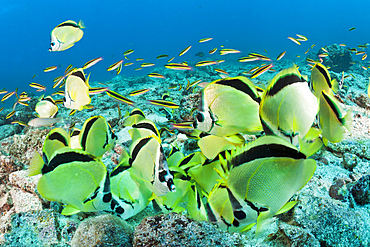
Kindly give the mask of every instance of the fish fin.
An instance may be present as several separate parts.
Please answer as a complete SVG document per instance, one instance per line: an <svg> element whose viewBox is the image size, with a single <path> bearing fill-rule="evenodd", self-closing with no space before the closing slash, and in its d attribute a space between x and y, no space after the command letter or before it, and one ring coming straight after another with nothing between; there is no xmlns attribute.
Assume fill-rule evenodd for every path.
<svg viewBox="0 0 370 247"><path fill-rule="evenodd" d="M81 212L81 211L74 207L70 205L68 205L62 210L61 214L64 215L71 215L76 214L80 212Z"/></svg>
<svg viewBox="0 0 370 247"><path fill-rule="evenodd" d="M123 165L128 164L128 162L130 157L128 153L125 149L123 149L119 158L118 165L119 167L119 165Z"/></svg>
<svg viewBox="0 0 370 247"><path fill-rule="evenodd" d="M234 134L236 135L225 136L224 138L228 141L232 143L239 144L244 144L245 142L245 138L240 134Z"/></svg>
<svg viewBox="0 0 370 247"><path fill-rule="evenodd" d="M35 151L30 162L30 167L28 169L28 176L32 176L36 175L41 174L41 170L43 167L44 163L43 159L40 154L36 151Z"/></svg>
<svg viewBox="0 0 370 247"><path fill-rule="evenodd" d="M85 85L86 84L88 88L91 88L89 84L89 81L91 73L89 73L85 81Z"/></svg>
<svg viewBox="0 0 370 247"><path fill-rule="evenodd" d="M348 110L344 118L344 125L346 129L350 132L352 132L353 122L353 117L352 119L353 113L351 108L350 110Z"/></svg>
<svg viewBox="0 0 370 247"><path fill-rule="evenodd" d="M148 200L149 202L153 200L158 197L155 193L152 193L152 195Z"/></svg>
<svg viewBox="0 0 370 247"><path fill-rule="evenodd" d="M301 152L307 156L305 157L309 157L316 153L319 149L320 150L323 145L323 141L319 138L315 138L317 139L313 142L310 142L303 139L299 139L299 143L300 149L299 147L300 152Z"/></svg>
<svg viewBox="0 0 370 247"><path fill-rule="evenodd" d="M266 219L262 216L265 214L261 213L260 213L259 217L258 215L256 226L257 225L255 233L255 237L257 238L257 237L261 236L263 228L266 222Z"/></svg>
<svg viewBox="0 0 370 247"><path fill-rule="evenodd" d="M240 232L242 232L250 230L256 223L254 223L256 222L252 223L243 228Z"/></svg>
<svg viewBox="0 0 370 247"><path fill-rule="evenodd" d="M83 22L82 21L81 19L78 24L79 28L83 29L84 27L85 29L85 26Z"/></svg>
<svg viewBox="0 0 370 247"><path fill-rule="evenodd" d="M337 94L339 90L339 84L337 80L335 79L334 78L331 82L332 86L332 89L335 94Z"/></svg>
<svg viewBox="0 0 370 247"><path fill-rule="evenodd" d="M329 142L328 139L327 139L324 137L322 137L323 144L327 147Z"/></svg>
<svg viewBox="0 0 370 247"><path fill-rule="evenodd" d="M212 135L209 135L198 140L198 145L200 148L202 152L207 158L211 160L215 158L221 151L228 150L235 148L235 144L230 142L226 139L223 137L216 136Z"/></svg>
<svg viewBox="0 0 370 247"><path fill-rule="evenodd" d="M291 202L287 202L275 215L278 215L286 212L293 208L298 202L299 201L289 201Z"/></svg>

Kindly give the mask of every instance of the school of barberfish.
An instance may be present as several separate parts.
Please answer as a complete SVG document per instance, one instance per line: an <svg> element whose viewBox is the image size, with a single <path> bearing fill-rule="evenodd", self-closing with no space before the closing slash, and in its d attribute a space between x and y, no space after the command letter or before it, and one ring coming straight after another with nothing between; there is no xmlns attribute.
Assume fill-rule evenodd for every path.
<svg viewBox="0 0 370 247"><path fill-rule="evenodd" d="M207 220L228 231L247 231L255 226L256 236L260 235L270 218L288 211L299 203L289 199L309 182L316 169L316 160L309 158L324 146L341 141L345 132L352 129L352 110L345 112L337 96L342 83L332 79L328 70L320 61L330 54L323 46L324 56L307 60L312 68L310 78L301 74L297 65L278 71L265 88L257 87L254 79L275 69L273 60L265 55L254 52L245 57L239 58L238 62L265 62L236 76L229 76L233 71L215 68L225 60L208 59L189 64L185 61L172 63L174 57L166 61L165 68L181 73L192 73L194 69L208 69L222 77L211 82L187 81L187 85L178 84L168 85L168 89L201 91L199 104L191 110L190 120L175 122L172 118L173 112L180 108L182 104L174 102L169 92L156 99L144 99L145 103L169 116L168 126L160 126L147 118L136 102L111 89L109 85L91 87L89 83L90 75L84 71L103 60L101 56L87 62L80 68L69 65L63 75L55 79L54 87L65 88L48 96L41 96L35 106L35 117L27 123L15 120L11 123L35 128L59 124L64 127L53 128L47 135L42 147L42 156L35 150L28 171L29 176L42 175L37 185L37 190L44 199L63 203L62 215L71 215L81 212L110 211L125 220L139 213L152 203L166 212L185 212L195 220ZM99 94L105 94L118 102L119 118L123 118L119 106L121 102L133 109L125 115L123 122L132 140L128 149L123 148L116 166L110 172L102 158L105 153L112 151L118 139L111 126L103 116L93 116L87 119L80 130L73 126L65 130L66 119L57 117L60 106L70 109L69 115L88 109L92 109ZM70 48L83 37L84 23L69 20L52 29L50 51L63 51ZM161 146L164 133L171 135L180 133L197 141L197 150L185 156L175 144ZM31 99L25 91L18 95L18 89L10 92L4 89L0 93L4 95L1 101L5 101L15 95L16 101L5 119L13 118L17 115L16 104L27 105ZM130 49L123 53L124 58L112 64L105 70L114 71L118 75L123 68L135 63L123 63L134 50ZM141 89L131 91L128 96L138 99L156 91L143 85ZM163 73L152 72L146 74L146 79L167 82L169 77ZM242 51L221 46L218 55L238 54ZM308 40L305 36L297 34L297 38L287 37L298 45ZM46 86L33 82L29 86L40 91L46 91ZM156 65L150 62L140 63L135 71ZM190 45L179 53L178 57L184 56L194 46ZM199 39L197 43L212 43L213 38ZM51 66L43 70L52 73L59 67ZM277 62L286 55L285 50L276 57ZM170 56L163 53L155 58L161 60ZM254 141L246 141L246 135L254 135ZM213 48L207 55L213 55L219 48ZM64 99L52 99L60 95Z"/></svg>
<svg viewBox="0 0 370 247"><path fill-rule="evenodd" d="M29 176L43 174L37 186L40 195L48 200L64 203L63 215L70 215L80 212L111 211L125 220L141 211L152 201L165 212L186 210L190 217L196 220L206 220L218 224L220 228L231 231L245 231L256 225L256 235L260 234L270 218L287 211L295 206L297 202L288 200L309 181L316 168L316 161L308 158L329 141L340 142L346 127L350 131L351 112L344 113L335 97L335 87L324 65L317 63L312 70L310 83L306 81L296 66L280 71L262 93L249 78L243 76L222 78L206 85L202 90L201 100L193 122L171 124L172 128L198 141L199 150L186 156L173 145L167 157L161 143L161 133L154 122L146 118L142 110L134 108L125 120L124 125L132 128L128 131L132 140L129 150L123 150L117 166L108 174L106 165L102 161L102 156L114 148L117 137L103 116L95 116L87 119L80 130L73 128L68 131L62 128L55 128L50 131L44 142L41 156L35 151L29 170ZM88 82L82 69L77 69L67 77L64 106L79 110L90 103ZM37 106L38 120L54 119L58 109L53 99L49 96L41 99ZM167 100L168 95L159 100L148 100L151 104L176 109L175 104ZM126 103L123 96L107 89L107 94ZM261 136L254 141L247 143L242 134ZM83 94L75 98L74 87L80 87ZM138 95L147 89L131 93Z"/></svg>

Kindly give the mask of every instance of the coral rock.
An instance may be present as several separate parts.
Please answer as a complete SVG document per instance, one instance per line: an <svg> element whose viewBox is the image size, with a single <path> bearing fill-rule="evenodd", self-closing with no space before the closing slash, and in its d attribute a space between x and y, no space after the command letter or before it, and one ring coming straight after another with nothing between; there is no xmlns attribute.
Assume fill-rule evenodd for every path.
<svg viewBox="0 0 370 247"><path fill-rule="evenodd" d="M235 235L223 232L207 222L200 222L194 221L182 215L174 213L169 213L171 214L159 215L145 218L136 228L134 235L133 246L237 246L241 244L240 239Z"/></svg>
<svg viewBox="0 0 370 247"><path fill-rule="evenodd" d="M354 167L356 167L358 161L357 160L357 156L353 154L349 153L344 153L343 156L343 163L342 163L345 169L352 171Z"/></svg>
<svg viewBox="0 0 370 247"><path fill-rule="evenodd" d="M327 67L331 67L331 70L335 72L340 73L343 71L347 72L350 68L352 64L353 60L350 51L346 48L340 46L336 44L333 44L325 48L328 52L329 56L323 58L323 64ZM322 49L320 49L317 55L324 53Z"/></svg>
<svg viewBox="0 0 370 247"><path fill-rule="evenodd" d="M78 227L72 240L71 245L75 246L132 246L132 236L133 228L129 225L123 220L116 216L108 214L104 214L106 215L102 215L84 220Z"/></svg>
<svg viewBox="0 0 370 247"><path fill-rule="evenodd" d="M59 243L57 229L58 229L56 217L54 213L48 210L42 211L32 211L24 213L13 214L11 222L11 227L12 231L6 234L5 235L5 246L51 246L55 244Z"/></svg>
<svg viewBox="0 0 370 247"><path fill-rule="evenodd" d="M343 192L348 190L346 188L346 183L344 179L337 179L337 181L336 179L331 187L330 186L329 193L330 197L337 200L344 200L346 196L345 195Z"/></svg>
<svg viewBox="0 0 370 247"><path fill-rule="evenodd" d="M352 188L351 190L351 194L352 194L355 200L358 205L362 205L369 204L370 202L370 175L365 175L358 180Z"/></svg>
<svg viewBox="0 0 370 247"><path fill-rule="evenodd" d="M42 210L42 205L40 200L36 195L26 192L25 192L18 188L14 187L10 190L10 194L14 205L15 211L16 213L27 212L33 210Z"/></svg>
<svg viewBox="0 0 370 247"><path fill-rule="evenodd" d="M308 247L311 246L315 246L319 247L320 246L320 242L308 231L302 228L297 226L293 226L288 224L282 223L279 227L277 232L274 234L269 235L269 240L272 242L273 246L304 246Z"/></svg>

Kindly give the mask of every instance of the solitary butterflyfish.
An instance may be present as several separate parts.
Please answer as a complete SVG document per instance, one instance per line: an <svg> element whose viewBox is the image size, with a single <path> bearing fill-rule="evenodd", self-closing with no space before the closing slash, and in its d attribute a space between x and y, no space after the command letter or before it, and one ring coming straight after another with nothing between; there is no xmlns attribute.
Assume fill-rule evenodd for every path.
<svg viewBox="0 0 370 247"><path fill-rule="evenodd" d="M218 186L210 194L207 201L207 210L209 221L219 224L222 228L226 228L231 231L239 231L249 229L257 223L256 235L260 234L263 228L262 227L266 220L276 215L287 211L293 207L297 202L287 202L297 191L303 188L313 175L316 168L316 161L312 159L306 159L305 154L301 153L297 148L279 137L271 136L264 136L251 143L232 151L226 154L226 159L221 159L221 164L226 170L226 174Z"/></svg>
<svg viewBox="0 0 370 247"><path fill-rule="evenodd" d="M63 51L70 48L83 37L83 33L82 28L84 28L84 24L80 20L78 24L75 21L69 20L60 24L53 29L51 33L51 46L48 51Z"/></svg>
<svg viewBox="0 0 370 247"><path fill-rule="evenodd" d="M220 136L227 136L236 134L240 132L252 134L256 134L262 132L262 127L258 113L260 98L255 86L249 79L243 76L236 77L232 77L216 80L206 86L203 91L202 94L201 102L198 108L199 112L194 123L194 128L205 132L209 134Z"/></svg>
<svg viewBox="0 0 370 247"><path fill-rule="evenodd" d="M260 105L260 117L264 130L267 135L277 135L286 139L294 145L298 145L298 138L301 138L308 132L314 121L318 111L318 100L310 90L307 81L304 80L297 67L295 66L288 69L283 70L275 76L265 92Z"/></svg>
<svg viewBox="0 0 370 247"><path fill-rule="evenodd" d="M46 96L48 97L43 98L36 104L35 109L40 118L52 118L56 116L58 112L58 108L55 102L51 96Z"/></svg>
<svg viewBox="0 0 370 247"><path fill-rule="evenodd" d="M67 77L65 85L65 89L64 106L70 109L75 109L81 111L85 105L86 105L90 104L91 100L90 96L89 95L89 86L82 68L75 70L72 74Z"/></svg>

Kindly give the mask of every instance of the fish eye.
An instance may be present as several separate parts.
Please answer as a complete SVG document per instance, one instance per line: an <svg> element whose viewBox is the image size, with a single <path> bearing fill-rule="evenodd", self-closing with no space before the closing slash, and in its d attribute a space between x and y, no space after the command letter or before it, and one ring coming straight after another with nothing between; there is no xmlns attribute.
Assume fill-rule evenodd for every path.
<svg viewBox="0 0 370 247"><path fill-rule="evenodd" d="M66 102L66 98L64 96L63 98L63 102Z"/></svg>
<svg viewBox="0 0 370 247"><path fill-rule="evenodd" d="M51 46L54 46L55 44L55 42L53 42L52 41Z"/></svg>
<svg viewBox="0 0 370 247"><path fill-rule="evenodd" d="M198 113L196 116L196 117L198 121L199 122L203 122L204 121L204 117L202 113Z"/></svg>

